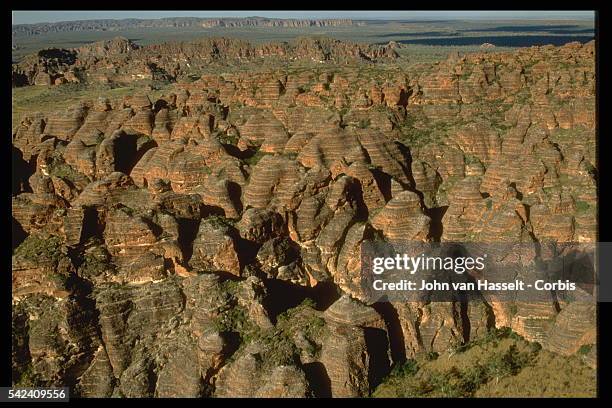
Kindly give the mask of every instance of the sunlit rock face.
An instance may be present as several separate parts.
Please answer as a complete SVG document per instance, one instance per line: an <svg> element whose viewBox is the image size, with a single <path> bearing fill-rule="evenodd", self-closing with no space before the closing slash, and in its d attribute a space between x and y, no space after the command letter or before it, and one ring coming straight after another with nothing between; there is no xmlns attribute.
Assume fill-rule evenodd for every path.
<svg viewBox="0 0 612 408"><path fill-rule="evenodd" d="M597 174L595 155L595 98L594 43L530 48L508 53L475 53L433 64L398 66L393 48L307 40L291 45L253 45L228 39L135 48L127 39L83 47L61 62L89 74L89 80L110 80L165 75L176 81L159 97L142 93L123 98L87 100L69 109L47 114L27 112L12 131L15 180L12 192L14 337L14 375L32 372L45 384L68 385L81 396L178 397L227 396L263 397L368 396L399 359L448 350L453 345L479 338L490 328L506 326L557 354L570 355L595 341L596 308L551 300L535 303L499 304L482 299L463 306L460 302L367 304L361 277L361 243L368 240L519 242L596 242ZM180 81L191 68L239 58L294 58L316 64L308 69L263 66L259 72L210 72L193 82ZM47 84L56 73L31 72L32 84ZM63 79L76 81L65 69Z"/></svg>

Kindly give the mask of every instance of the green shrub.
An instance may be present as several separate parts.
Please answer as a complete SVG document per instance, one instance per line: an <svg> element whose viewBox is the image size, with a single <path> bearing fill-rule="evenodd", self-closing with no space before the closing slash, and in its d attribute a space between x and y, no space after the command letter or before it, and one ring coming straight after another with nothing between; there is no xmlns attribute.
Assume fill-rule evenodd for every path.
<svg viewBox="0 0 612 408"><path fill-rule="evenodd" d="M419 368L418 362L414 359L408 359L405 363L396 365L391 371L390 376L398 376L405 377L412 376L418 372Z"/></svg>
<svg viewBox="0 0 612 408"><path fill-rule="evenodd" d="M285 333L275 329L274 331L266 333L255 338L263 345L263 351L260 356L264 369L271 368L281 365L291 365L296 364L299 360L299 350L289 336Z"/></svg>
<svg viewBox="0 0 612 408"><path fill-rule="evenodd" d="M109 261L109 254L101 247L96 247L84 255L83 263L79 267L79 274L84 277L90 277L102 275L104 273L109 270L115 270Z"/></svg>
<svg viewBox="0 0 612 408"><path fill-rule="evenodd" d="M55 262L59 261L62 254L62 242L61 238L54 236L45 237L37 234L31 234L15 250L14 255L33 262L39 261L42 259L50 259Z"/></svg>
<svg viewBox="0 0 612 408"><path fill-rule="evenodd" d="M268 153L265 153L261 151L258 151L250 157L245 159L244 158L244 163L250 166L254 166Z"/></svg>
<svg viewBox="0 0 612 408"><path fill-rule="evenodd" d="M590 353L594 345L592 344L584 344L586 345L582 345L577 352L577 354L582 355L586 355Z"/></svg>
<svg viewBox="0 0 612 408"><path fill-rule="evenodd" d="M590 205L588 202L582 201L578 200L580 201L576 201L576 208L577 212L585 212L589 210L590 209Z"/></svg>
<svg viewBox="0 0 612 408"><path fill-rule="evenodd" d="M239 137L236 135L229 135L225 132L223 133L219 133L217 136L218 141L223 144L235 145L238 143Z"/></svg>
<svg viewBox="0 0 612 408"><path fill-rule="evenodd" d="M426 358L428 361L432 361L437 359L439 357L439 353L434 351L431 351L426 354Z"/></svg>
<svg viewBox="0 0 612 408"><path fill-rule="evenodd" d="M281 314L277 318L277 327L282 331L286 333L290 336L293 336L297 331L301 331L308 339L313 340L319 339L325 332L326 327L325 320L315 313L315 302L307 297L299 306L288 310Z"/></svg>
<svg viewBox="0 0 612 408"><path fill-rule="evenodd" d="M204 219L205 221L210 223L213 227L221 229L222 228L232 228L234 225L235 221L219 215L210 215Z"/></svg>
<svg viewBox="0 0 612 408"><path fill-rule="evenodd" d="M41 385L41 380L39 375L34 371L33 367L30 362L21 373L18 379L14 382L14 386L19 387L37 387Z"/></svg>
<svg viewBox="0 0 612 408"><path fill-rule="evenodd" d="M215 328L220 332L235 332L240 334L241 336L252 329L249 325L248 319L245 310L241 307L237 305L234 305L220 314L214 321Z"/></svg>

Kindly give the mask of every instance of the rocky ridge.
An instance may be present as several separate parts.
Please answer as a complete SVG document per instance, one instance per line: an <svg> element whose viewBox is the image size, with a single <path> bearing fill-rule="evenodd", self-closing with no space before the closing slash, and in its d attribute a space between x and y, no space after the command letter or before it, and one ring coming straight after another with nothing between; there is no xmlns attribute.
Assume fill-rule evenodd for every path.
<svg viewBox="0 0 612 408"><path fill-rule="evenodd" d="M385 46L348 42L325 37L320 38L300 37L290 42L273 42L255 45L243 40L228 38L203 38L195 41L169 42L141 47L125 37L117 37L112 39L91 43L78 48L68 49L50 48L25 57L20 61L12 65L12 86L41 85L57 85L67 83L127 83L140 80L159 80L174 81L191 77L194 73L201 72L212 64L222 65L228 62L243 64L247 62L270 61L280 64L296 61L304 61L320 63L334 62L339 63L349 61L363 63L397 59L396 45L390 43Z"/></svg>
<svg viewBox="0 0 612 408"><path fill-rule="evenodd" d="M314 27L339 27L357 25L361 24L350 19L281 19L258 17L236 18L212 18L179 17L175 18L147 19L127 19L81 20L51 23L17 24L12 26L12 34L29 36L49 33L73 31L114 31L137 28L182 28L245 27L284 27L291 28Z"/></svg>

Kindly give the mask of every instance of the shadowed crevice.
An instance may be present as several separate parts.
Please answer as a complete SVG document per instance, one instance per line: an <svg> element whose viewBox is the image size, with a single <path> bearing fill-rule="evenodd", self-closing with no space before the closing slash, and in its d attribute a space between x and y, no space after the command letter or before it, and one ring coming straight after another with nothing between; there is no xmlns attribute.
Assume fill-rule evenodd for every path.
<svg viewBox="0 0 612 408"><path fill-rule="evenodd" d="M440 242L441 238L443 234L443 224L442 220L449 206L442 206L440 207L436 207L425 209L425 214L430 217L431 221L430 226L430 237L436 242Z"/></svg>
<svg viewBox="0 0 612 408"><path fill-rule="evenodd" d="M302 365L302 368L305 374L308 383L315 397L320 398L332 398L331 381L324 365L319 362L313 362Z"/></svg>
<svg viewBox="0 0 612 408"><path fill-rule="evenodd" d="M371 391L375 389L389 373L391 364L390 364L388 352L389 348L389 344L386 330L375 328L364 328L364 333L367 350L370 358L368 370L368 380Z"/></svg>
<svg viewBox="0 0 612 408"><path fill-rule="evenodd" d="M187 264L191 258L193 254L193 244L196 238L199 229L200 223L199 219L194 220L190 219L181 218L177 220L178 226L178 243L181 250L183 254L184 263Z"/></svg>
<svg viewBox="0 0 612 408"><path fill-rule="evenodd" d="M270 318L275 322L278 315L289 309L299 306L304 300L309 299L314 300L317 310L325 310L340 298L340 291L333 282L320 282L313 287L306 287L294 284L293 283L277 279L270 279L265 282L268 293L265 304L266 309L270 315Z"/></svg>
<svg viewBox="0 0 612 408"><path fill-rule="evenodd" d="M381 316L385 322L388 334L392 361L393 365L401 364L406 361L405 340L398 313L394 306L388 302L379 302L372 305L372 306Z"/></svg>

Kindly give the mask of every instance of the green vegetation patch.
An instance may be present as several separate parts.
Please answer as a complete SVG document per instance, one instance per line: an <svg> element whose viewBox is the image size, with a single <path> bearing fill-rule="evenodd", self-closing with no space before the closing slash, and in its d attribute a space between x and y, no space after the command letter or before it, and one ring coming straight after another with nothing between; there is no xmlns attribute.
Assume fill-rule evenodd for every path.
<svg viewBox="0 0 612 408"><path fill-rule="evenodd" d="M221 144L232 145L237 145L239 138L235 133L231 135L226 132L222 132L217 134L217 139Z"/></svg>
<svg viewBox="0 0 612 408"><path fill-rule="evenodd" d="M586 355L590 353L594 346L593 344L584 344L586 345L582 345L577 352L578 355Z"/></svg>
<svg viewBox="0 0 612 408"><path fill-rule="evenodd" d="M14 254L16 256L23 259L34 262L39 262L44 259L52 260L56 264L63 254L62 251L62 241L60 237L54 236L44 236L36 234L31 234L15 249Z"/></svg>
<svg viewBox="0 0 612 408"><path fill-rule="evenodd" d="M64 163L58 163L51 168L50 174L57 177L64 178L69 180L73 180L77 172L70 166L68 164Z"/></svg>
<svg viewBox="0 0 612 408"><path fill-rule="evenodd" d="M265 350L262 359L264 366L274 367L279 365L288 364L294 364L299 362L300 351L294 341L295 335L299 332L305 337L308 343L308 352L312 355L316 355L320 350L320 339L327 334L326 327L324 319L319 316L314 309L314 302L307 298L303 303L294 308L290 309L278 316L276 325L273 329L265 331L261 331L255 335L253 339L263 344Z"/></svg>
<svg viewBox="0 0 612 408"><path fill-rule="evenodd" d="M218 316L214 323L217 330L221 332L231 332L236 333L240 336L241 344L239 349L234 356L240 355L240 350L252 343L256 343L262 346L258 356L264 370L271 369L280 365L287 365L298 364L301 352L294 342L295 335L299 332L305 337L309 345L306 351L315 356L320 350L320 337L327 335L325 322L314 308L314 303L308 299L298 306L287 311L278 316L276 325L269 329L262 329L249 319L248 313L235 299L240 283L228 280L222 283L222 290L232 298L226 307Z"/></svg>
<svg viewBox="0 0 612 408"><path fill-rule="evenodd" d="M375 397L472 397L484 385L492 381L498 381L502 378L516 375L525 368L533 364L541 348L538 343L528 343L509 329L492 329L487 334L464 345L454 348L448 356L444 354L433 358L430 353L394 367L390 374L377 389L374 394Z"/></svg>
<svg viewBox="0 0 612 408"><path fill-rule="evenodd" d="M63 250L63 241L58 236L45 236L32 234L23 241L20 246L15 249L14 256L37 264L50 263L53 267L49 273L48 278L58 286L63 288L67 287L69 276L56 272L56 268L60 260L64 255Z"/></svg>
<svg viewBox="0 0 612 408"><path fill-rule="evenodd" d="M50 176L54 176L68 181L74 184L78 184L78 181L89 181L89 179L84 175L76 170L64 161L63 157L59 154L55 153L48 164L48 171Z"/></svg>
<svg viewBox="0 0 612 408"><path fill-rule="evenodd" d="M250 166L255 166L264 156L268 154L259 150L257 152L250 157L243 160L245 164L249 165Z"/></svg>
<svg viewBox="0 0 612 408"><path fill-rule="evenodd" d="M115 270L109 260L109 254L102 246L92 247L88 252L85 253L83 262L79 268L79 274L84 277L88 277L99 276L110 270L111 271Z"/></svg>
<svg viewBox="0 0 612 408"><path fill-rule="evenodd" d="M583 213L588 212L591 207L591 206L588 202L584 201L578 200L575 205L576 205L576 209L578 213Z"/></svg>
<svg viewBox="0 0 612 408"><path fill-rule="evenodd" d="M475 346L479 346L490 345L497 346L502 339L510 339L518 341L524 340L523 337L518 334L508 327L503 327L501 328L493 328L487 331L484 335L456 348L455 347L455 352L464 352ZM542 347L537 343L532 343L534 349L540 350L538 349Z"/></svg>
<svg viewBox="0 0 612 408"><path fill-rule="evenodd" d="M203 219L208 223L209 223L214 227L219 229L222 228L230 228L234 227L235 221L236 220L229 219L223 216L217 215L211 215Z"/></svg>
<svg viewBox="0 0 612 408"><path fill-rule="evenodd" d="M264 369L271 369L280 365L291 365L299 363L299 350L291 338L284 332L275 330L275 331L265 333L260 335L252 340L257 341L262 345L262 351L259 356Z"/></svg>
<svg viewBox="0 0 612 408"><path fill-rule="evenodd" d="M277 321L277 328L292 336L299 330L308 338L314 340L319 339L326 334L326 329L325 320L316 313L314 301L307 298L298 306L288 310L278 316Z"/></svg>
<svg viewBox="0 0 612 408"><path fill-rule="evenodd" d="M446 121L439 121L432 123L425 123L422 119L418 119L409 114L405 121L398 123L398 128L402 136L400 142L409 147L421 147L433 144L442 144L449 133L455 127L461 125L461 120L457 120L451 123Z"/></svg>
<svg viewBox="0 0 612 408"><path fill-rule="evenodd" d="M235 304L223 311L214 321L215 328L220 332L234 332L240 334L242 339L248 338L250 333L257 331L257 327L252 324L248 319L246 310L240 306Z"/></svg>
<svg viewBox="0 0 612 408"><path fill-rule="evenodd" d="M29 363L14 382L14 387L37 387L42 385L42 381L40 377L36 372L33 367L31 363Z"/></svg>
<svg viewBox="0 0 612 408"><path fill-rule="evenodd" d="M29 86L13 88L12 93L12 121L13 127L19 123L23 115L35 112L41 112L45 113L69 108L81 101L95 101L101 97L112 99L119 99L141 91L145 86L152 85L154 89L148 93L152 101L156 100L168 87L167 83L163 81L136 81L124 86L116 84L84 83L71 83L49 86Z"/></svg>
<svg viewBox="0 0 612 408"><path fill-rule="evenodd" d="M436 139L433 133L432 129L428 128L424 129L413 127L402 127L401 129L403 137L402 142L405 145L409 147L417 147L424 146L428 144L433 143Z"/></svg>
<svg viewBox="0 0 612 408"><path fill-rule="evenodd" d="M535 396L559 397L563 396L576 397L594 397L596 390L596 371L584 363L584 355L590 352L592 345L585 345L578 351L576 356L561 356L542 349L538 343L528 342L508 328L492 330L468 343L448 350L442 353L434 360L423 354L394 367L389 375L377 388L373 394L374 397L506 397Z"/></svg>

